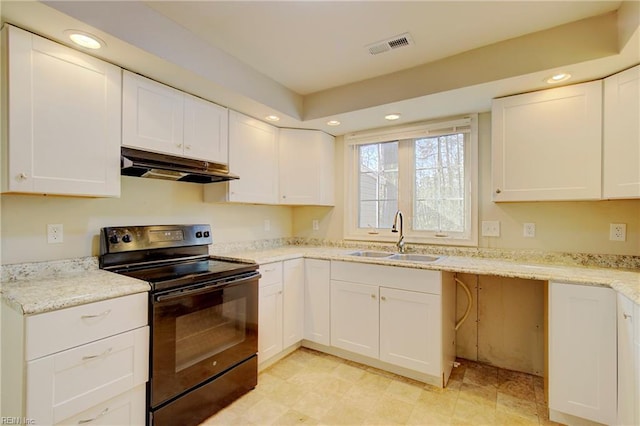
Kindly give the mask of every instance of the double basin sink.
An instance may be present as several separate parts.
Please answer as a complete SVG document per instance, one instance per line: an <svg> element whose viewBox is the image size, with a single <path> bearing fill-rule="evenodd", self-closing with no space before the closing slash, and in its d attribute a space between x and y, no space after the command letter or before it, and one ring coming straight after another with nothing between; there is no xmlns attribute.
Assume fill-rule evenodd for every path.
<svg viewBox="0 0 640 426"><path fill-rule="evenodd" d="M438 256L433 256L420 254L394 253L374 251L356 251L347 255L354 256L370 258L376 258L389 260L404 261L417 262L428 263L433 262L441 258Z"/></svg>

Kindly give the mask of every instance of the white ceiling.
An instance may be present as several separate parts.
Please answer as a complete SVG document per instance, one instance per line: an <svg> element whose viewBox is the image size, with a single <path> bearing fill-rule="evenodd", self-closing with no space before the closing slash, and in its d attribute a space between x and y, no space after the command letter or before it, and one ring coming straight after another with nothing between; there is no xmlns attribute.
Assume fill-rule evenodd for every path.
<svg viewBox="0 0 640 426"><path fill-rule="evenodd" d="M394 124L489 110L491 98L544 88L543 78L552 71L564 69L575 75L571 82L600 78L640 62L640 2L610 1L412 1L335 1L254 1L164 1L160 2L60 1L0 1L0 16L6 21L67 44L62 31L71 27L95 33L107 42L107 48L94 54L118 65L260 119L272 112L283 117L277 126L321 129L336 135L388 125L381 117L388 112L400 112L403 118ZM414 45L374 56L369 54L364 46L407 32L411 34ZM340 127L328 127L325 121L334 118L343 122Z"/></svg>

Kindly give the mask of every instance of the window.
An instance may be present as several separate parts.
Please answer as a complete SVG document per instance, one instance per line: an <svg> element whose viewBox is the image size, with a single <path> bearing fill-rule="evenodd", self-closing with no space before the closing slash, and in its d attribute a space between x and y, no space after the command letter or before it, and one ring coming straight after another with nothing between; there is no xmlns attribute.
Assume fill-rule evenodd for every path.
<svg viewBox="0 0 640 426"><path fill-rule="evenodd" d="M380 241L395 241L398 237L390 232L396 211L401 210L404 215L404 235L407 242L465 245L477 245L477 115L456 120L422 125L378 132L359 133L347 136L345 140L347 162L345 232L345 238Z"/></svg>

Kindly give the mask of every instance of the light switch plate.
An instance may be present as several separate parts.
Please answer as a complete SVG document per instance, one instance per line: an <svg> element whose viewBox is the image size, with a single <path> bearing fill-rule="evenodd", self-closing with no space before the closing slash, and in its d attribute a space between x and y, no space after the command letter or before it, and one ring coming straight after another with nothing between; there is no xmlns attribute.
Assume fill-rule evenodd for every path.
<svg viewBox="0 0 640 426"><path fill-rule="evenodd" d="M500 235L500 222L498 221L482 221L482 236L489 237L499 237Z"/></svg>

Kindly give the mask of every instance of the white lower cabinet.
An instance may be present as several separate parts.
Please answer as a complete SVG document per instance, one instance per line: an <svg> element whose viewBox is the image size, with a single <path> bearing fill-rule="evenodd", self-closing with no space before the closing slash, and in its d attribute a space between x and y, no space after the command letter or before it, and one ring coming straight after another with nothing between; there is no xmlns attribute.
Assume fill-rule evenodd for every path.
<svg viewBox="0 0 640 426"><path fill-rule="evenodd" d="M283 349L300 342L303 338L304 330L304 258L283 261Z"/></svg>
<svg viewBox="0 0 640 426"><path fill-rule="evenodd" d="M258 362L261 363L282 351L283 347L283 313L282 309L283 303L282 262L277 262L260 266L259 270L262 276L259 282L259 316L258 339Z"/></svg>
<svg viewBox="0 0 640 426"><path fill-rule="evenodd" d="M144 425L146 417L145 384L148 379L149 354L148 293L140 293L29 316L24 316L6 305L2 310L2 373L3 389L15 389L13 394L2 393L2 414L32 419L39 425L91 423Z"/></svg>
<svg viewBox="0 0 640 426"><path fill-rule="evenodd" d="M440 372L441 347L437 342L442 342L442 324L441 320L442 304L440 295L393 289L380 287L380 359L406 368L437 376ZM418 325L422 325L411 332L407 331L407 325Z"/></svg>
<svg viewBox="0 0 640 426"><path fill-rule="evenodd" d="M27 397L26 412L28 418L36 419L43 424L56 424L65 419L143 384L147 381L147 375L149 330L147 326L141 328L31 361L27 362Z"/></svg>
<svg viewBox="0 0 640 426"><path fill-rule="evenodd" d="M327 346L331 345L330 336L330 329L331 325L330 318L330 261L314 259L305 259L304 302L304 339Z"/></svg>
<svg viewBox="0 0 640 426"><path fill-rule="evenodd" d="M304 323L304 259L300 258L281 262L277 262L260 265L259 271L262 275L259 284L259 309L258 362L261 364L279 354L285 349L300 342L303 337Z"/></svg>
<svg viewBox="0 0 640 426"><path fill-rule="evenodd" d="M95 406L81 413L66 419L58 423L60 425L77 425L86 424L103 426L126 425L144 425L146 417L146 388L143 384L133 389Z"/></svg>
<svg viewBox="0 0 640 426"><path fill-rule="evenodd" d="M610 288L554 282L550 282L549 299L549 398L550 420L571 424L579 422L583 419L606 424L615 424L617 404L616 297L615 291Z"/></svg>
<svg viewBox="0 0 640 426"><path fill-rule="evenodd" d="M635 304L625 296L617 294L617 305L618 371L618 392L617 425L640 425L640 305Z"/></svg>
<svg viewBox="0 0 640 426"><path fill-rule="evenodd" d="M331 280L331 345L346 350L373 358L378 358L379 350L379 317L378 286Z"/></svg>
<svg viewBox="0 0 640 426"><path fill-rule="evenodd" d="M455 358L455 285L451 279L452 275L436 271L336 261L331 261L331 346L386 363L381 368L391 365L406 369L398 373L403 374L410 370L418 373L415 377L440 386L445 385L451 372Z"/></svg>

